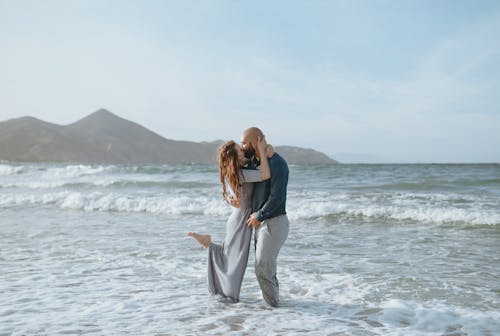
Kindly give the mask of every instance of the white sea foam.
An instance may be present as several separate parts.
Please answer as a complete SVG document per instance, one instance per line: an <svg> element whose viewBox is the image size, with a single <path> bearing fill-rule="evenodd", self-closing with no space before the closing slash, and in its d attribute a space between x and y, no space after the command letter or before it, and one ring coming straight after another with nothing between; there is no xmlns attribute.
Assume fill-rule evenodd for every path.
<svg viewBox="0 0 500 336"><path fill-rule="evenodd" d="M3 175L9 175L18 174L24 171L24 166L15 166L4 164L0 164L0 176Z"/></svg>
<svg viewBox="0 0 500 336"><path fill-rule="evenodd" d="M46 176L62 178L70 178L83 176L90 175L95 175L103 173L108 171L112 171L114 168L114 166L102 166L80 165L68 165L61 167L54 167L47 169L44 175Z"/></svg>
<svg viewBox="0 0 500 336"><path fill-rule="evenodd" d="M74 209L90 211L144 212L179 215L186 214L194 214L220 216L227 216L230 212L230 208L217 197L215 192L204 195L194 195L170 194L166 195L118 193L102 191L92 191L84 192L64 190L55 192L29 193L0 193L0 207L27 205L51 205L65 209ZM467 208L459 208L451 206L427 205L411 202L398 203L385 201L384 203L368 199L359 199L351 200L345 195L339 195L324 199L311 199L289 198L288 203L288 215L291 220L298 221L305 219L334 217L348 219L358 218L359 219L411 221L430 223L462 222L477 225L487 224L492 225L500 224L500 214L495 209Z"/></svg>
<svg viewBox="0 0 500 336"><path fill-rule="evenodd" d="M0 169L0 205L4 207L14 205L35 204L52 205L66 209L77 209L90 211L146 212L157 213L180 214L188 213L197 214L227 215L229 210L219 203L215 172L211 171L207 178L207 168L199 167L159 167L153 166L148 168L93 165L21 166L1 164ZM324 218L331 220L340 220L411 221L433 223L462 222L472 224L500 224L500 200L490 193L465 193L412 190L408 192L346 190L340 191L312 187L302 188L307 185L307 181L300 184L301 188L295 188L291 184L288 196L288 215L293 220ZM157 193L168 189L169 193ZM121 193L112 193L118 189ZM213 179L214 183L206 182Z"/></svg>
<svg viewBox="0 0 500 336"><path fill-rule="evenodd" d="M72 187L78 184L85 186L102 187L106 187L110 186L114 184L135 182L130 179L125 180L123 179L110 177L92 178L84 178L78 177L76 178L67 178L63 179L59 178L47 178L43 180L34 181L30 179L26 179L20 180L13 182L8 182L0 183L0 186L4 188L17 188L40 189L54 189L64 187ZM140 182L142 180L137 180L136 182Z"/></svg>
<svg viewBox="0 0 500 336"><path fill-rule="evenodd" d="M388 326L394 330L402 329L402 334L408 335L417 334L433 335L454 334L464 334L474 336L478 336L488 334L487 330L500 330L500 311L479 311L465 308L455 307L451 307L441 302L426 304L404 301L396 299L385 301L379 306L384 309L380 312L379 321Z"/></svg>
<svg viewBox="0 0 500 336"><path fill-rule="evenodd" d="M433 203L432 199L448 200L463 199L463 197L455 195L450 196L440 195L420 195L419 198L424 198L424 202L416 201L414 195L397 196L389 195L382 201L379 196L375 197L357 196L351 197L345 195L333 195L327 198L315 199L306 199L294 198L289 200L289 215L291 219L312 218L332 216L377 218L384 218L398 220L408 220L432 223L463 222L474 224L500 224L500 213L493 207L489 209L482 209L476 204L469 208L462 208L438 202ZM480 204L477 197L468 198Z"/></svg>
<svg viewBox="0 0 500 336"><path fill-rule="evenodd" d="M290 235L281 252L278 265L281 305L280 309L269 309L263 301L253 267L253 251L246 272L239 303L227 305L210 298L206 283L206 252L184 234L189 230L209 230L219 243L224 236L224 225L196 221L185 215L182 220L132 213L116 216L108 212L94 212L84 216L76 212L63 212L44 209L25 209L22 221L18 221L16 210L8 210L0 222L2 257L0 320L3 333L15 335L38 334L112 334L116 333L150 335L170 333L177 335L208 334L220 335L257 334L265 330L266 335L303 334L318 335L462 335L494 335L500 326L500 314L489 287L497 283L495 275L478 274L483 285L476 288L467 284L467 275L455 271L461 266L444 258L436 264L429 263L428 249L415 243L423 237L442 236L435 248L454 248L455 242L445 236L451 232L438 227L420 232L419 237L363 226L360 235L392 243L374 246L362 245L357 237L353 240L353 227L339 226L332 235L325 235L324 227L311 225L296 225L291 228ZM408 276L407 262L396 264L391 251L404 251L409 242L412 247L408 261L419 271L412 274L420 282L443 271L455 274L450 280L457 285L465 281L467 286L458 289L443 288L440 282L431 282L425 287L409 287L404 283L391 281L396 277ZM463 262L478 270L495 269L490 260L496 256L495 243L478 234L473 238L473 232L466 236L468 244L482 246L490 241L491 247L468 259L469 254L465 254ZM84 206L85 198L75 193L66 195L68 204ZM437 292L446 291L442 299L425 299L428 290ZM102 196L104 208L117 195ZM370 262L378 262L373 269L369 267ZM397 269L383 269L391 265ZM295 247L300 242L304 248Z"/></svg>
<svg viewBox="0 0 500 336"><path fill-rule="evenodd" d="M0 164L0 175L13 175L23 173L35 173L40 178L48 177L57 178L67 178L92 175L97 175L102 173L111 172L116 170L120 171L116 166L108 165L105 166L101 165L86 165L82 164L72 165L59 165L55 166L37 165L22 165Z"/></svg>
<svg viewBox="0 0 500 336"><path fill-rule="evenodd" d="M86 193L78 192L62 191L39 194L0 194L0 206L43 205L53 205L63 209L70 209L90 211L142 212L177 215L192 214L218 216L227 216L230 212L230 207L219 199L203 196L198 197L180 196L164 196L132 197L126 194L94 192Z"/></svg>
<svg viewBox="0 0 500 336"><path fill-rule="evenodd" d="M400 183L396 192L375 186L397 180L391 168L347 166L316 168L292 167L287 208L291 219L290 234L281 251L278 261L281 308L270 310L263 301L254 269L254 251L252 246L239 304L227 305L211 299L206 286L206 251L185 235L187 231L208 232L218 244L225 238L224 221L232 209L221 201L216 170L209 167L137 167L74 165L25 165L17 172L8 164L0 178L0 256L1 266L0 333L16 335L97 334L162 335L222 335L256 334L279 335L495 335L500 331L498 301L498 235L496 226L482 226L475 230L457 230L451 225L419 225L423 223L462 222L467 223L498 223L499 194L495 184L470 184L462 189L456 184L439 189L434 186L404 189L404 183ZM421 167L405 167L404 181L417 182L430 173ZM475 168L469 175L482 174L481 181L496 180L498 167ZM456 176L468 167L433 167L442 176ZM350 188L365 183L369 188ZM380 227L390 222L390 229ZM382 175L382 183L374 174Z"/></svg>

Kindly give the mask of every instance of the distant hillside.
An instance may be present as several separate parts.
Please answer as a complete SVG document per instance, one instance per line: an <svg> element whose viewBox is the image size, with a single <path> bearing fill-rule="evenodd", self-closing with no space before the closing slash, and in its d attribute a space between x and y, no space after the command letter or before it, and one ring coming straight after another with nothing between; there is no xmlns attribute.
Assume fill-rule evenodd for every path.
<svg viewBox="0 0 500 336"><path fill-rule="evenodd" d="M216 154L220 141L198 143L187 141L178 141L167 139L153 132L138 124L122 118L104 109L100 109L76 122L68 125L59 125L50 123L31 117L24 117L0 122L0 160L30 162L69 162L92 163L138 164L214 163L216 159ZM290 164L331 164L337 162L324 154L313 150L286 146L276 146L275 150L281 154Z"/></svg>

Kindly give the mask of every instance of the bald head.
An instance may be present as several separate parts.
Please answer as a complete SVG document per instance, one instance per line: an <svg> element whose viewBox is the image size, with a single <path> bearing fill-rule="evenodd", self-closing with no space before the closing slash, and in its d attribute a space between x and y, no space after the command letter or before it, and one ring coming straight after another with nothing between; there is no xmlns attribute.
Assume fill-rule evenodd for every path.
<svg viewBox="0 0 500 336"><path fill-rule="evenodd" d="M250 127L243 132L241 140L241 145L247 157L251 157L255 155L260 158L260 154L258 150L257 142L259 137L264 138L264 134L259 128L255 127Z"/></svg>
<svg viewBox="0 0 500 336"><path fill-rule="evenodd" d="M247 129L243 132L243 136L244 138L246 137L248 141L253 142L253 141L257 141L258 137L264 137L264 135L262 131L258 128L256 127L252 127Z"/></svg>

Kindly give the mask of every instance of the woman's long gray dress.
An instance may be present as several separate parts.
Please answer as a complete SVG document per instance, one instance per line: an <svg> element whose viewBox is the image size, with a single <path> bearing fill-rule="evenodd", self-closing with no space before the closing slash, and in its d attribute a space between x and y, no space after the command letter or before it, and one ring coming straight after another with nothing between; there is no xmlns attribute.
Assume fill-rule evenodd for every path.
<svg viewBox="0 0 500 336"><path fill-rule="evenodd" d="M242 282L247 265L248 260L252 229L245 224L252 213L252 195L255 182L261 181L260 172L259 170L242 169L241 172L243 177L244 183L241 189L240 202L240 208L233 208L232 213L228 219L226 225L226 235L224 243L221 246L212 242L208 249L208 285L210 294L218 296L222 301L238 302Z"/></svg>

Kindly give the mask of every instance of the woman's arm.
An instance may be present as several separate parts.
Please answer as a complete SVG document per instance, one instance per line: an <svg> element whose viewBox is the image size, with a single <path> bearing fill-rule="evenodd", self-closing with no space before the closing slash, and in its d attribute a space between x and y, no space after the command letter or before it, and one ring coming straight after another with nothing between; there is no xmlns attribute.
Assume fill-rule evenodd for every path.
<svg viewBox="0 0 500 336"><path fill-rule="evenodd" d="M264 137L259 137L258 140L258 147L260 155L260 168L261 180L263 181L271 178L271 173L268 158L268 146L266 142Z"/></svg>
<svg viewBox="0 0 500 336"><path fill-rule="evenodd" d="M241 169L241 173L245 182L248 183L259 182L270 179L271 177L270 165L268 159L274 155L274 151L272 146L265 143L265 140L259 140L258 147L261 156L260 163L260 169Z"/></svg>

